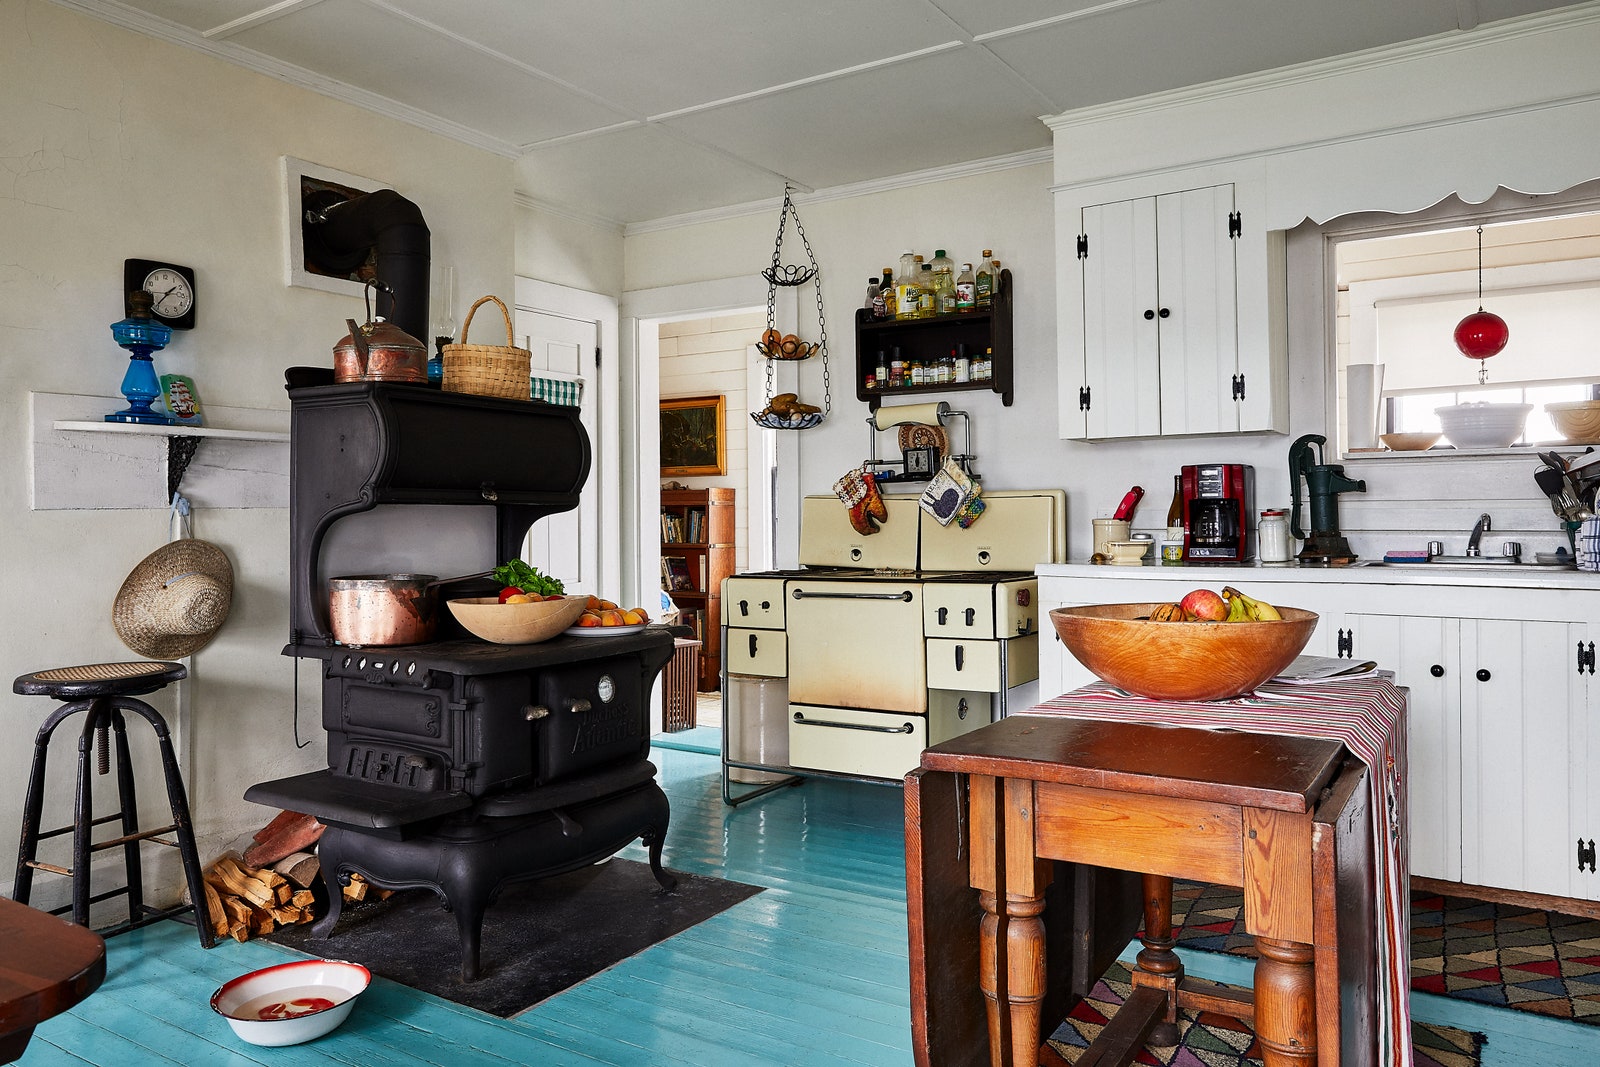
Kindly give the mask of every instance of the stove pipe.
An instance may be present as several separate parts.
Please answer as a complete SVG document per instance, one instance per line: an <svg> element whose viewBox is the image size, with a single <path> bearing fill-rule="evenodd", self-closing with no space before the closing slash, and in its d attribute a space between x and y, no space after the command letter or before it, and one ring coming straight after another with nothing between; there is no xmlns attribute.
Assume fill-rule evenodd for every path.
<svg viewBox="0 0 1600 1067"><path fill-rule="evenodd" d="M393 293L378 292L376 313L413 337L427 342L430 268L430 232L417 206L392 190L379 190L335 203L309 215L304 230L306 241L315 241L319 260L352 271L365 260L370 250L377 250L376 275Z"/></svg>

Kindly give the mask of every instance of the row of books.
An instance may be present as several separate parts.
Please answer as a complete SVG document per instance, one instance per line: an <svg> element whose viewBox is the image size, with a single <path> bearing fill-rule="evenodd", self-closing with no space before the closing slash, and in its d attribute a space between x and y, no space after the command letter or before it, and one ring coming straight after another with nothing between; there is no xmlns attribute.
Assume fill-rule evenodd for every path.
<svg viewBox="0 0 1600 1067"><path fill-rule="evenodd" d="M703 555L698 558L698 584L692 574L688 559L683 556L662 555L661 560L661 575L663 586L670 592L691 592L704 590L707 577L706 570L707 563Z"/></svg>
<svg viewBox="0 0 1600 1067"><path fill-rule="evenodd" d="M705 511L701 509L691 509L682 515L666 512L661 515L662 532L662 541L670 543L703 543L706 537L705 522Z"/></svg>

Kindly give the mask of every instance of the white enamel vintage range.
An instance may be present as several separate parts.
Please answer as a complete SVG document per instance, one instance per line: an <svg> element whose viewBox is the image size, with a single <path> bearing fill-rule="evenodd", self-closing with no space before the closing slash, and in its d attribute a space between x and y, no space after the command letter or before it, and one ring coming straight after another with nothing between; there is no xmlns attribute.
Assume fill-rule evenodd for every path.
<svg viewBox="0 0 1600 1067"><path fill-rule="evenodd" d="M723 586L725 800L729 766L897 781L918 765L923 748L981 726L1006 712L1008 690L1037 679L1040 616L1034 565L1065 559L1065 494L1059 490L985 492L986 511L971 527L941 526L911 498L884 498L890 514L876 535L860 536L836 496L807 497L802 503L800 570L734 575ZM739 750L738 737L752 728L742 715L774 712L786 715L787 753L757 761ZM761 709L751 702L752 682L762 687ZM771 694L786 684L786 697Z"/></svg>

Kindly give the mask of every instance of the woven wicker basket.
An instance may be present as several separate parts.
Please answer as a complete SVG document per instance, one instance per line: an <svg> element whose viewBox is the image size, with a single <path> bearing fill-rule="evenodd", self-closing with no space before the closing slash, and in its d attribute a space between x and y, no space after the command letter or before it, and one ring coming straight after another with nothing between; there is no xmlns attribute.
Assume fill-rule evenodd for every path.
<svg viewBox="0 0 1600 1067"><path fill-rule="evenodd" d="M461 333L464 342L474 314L482 304L492 301L499 309L504 319L507 344L503 346L460 343L443 346L443 391L525 400L530 398L530 351L512 346L513 334L512 321L507 308L496 296L488 295L477 300L466 315Z"/></svg>

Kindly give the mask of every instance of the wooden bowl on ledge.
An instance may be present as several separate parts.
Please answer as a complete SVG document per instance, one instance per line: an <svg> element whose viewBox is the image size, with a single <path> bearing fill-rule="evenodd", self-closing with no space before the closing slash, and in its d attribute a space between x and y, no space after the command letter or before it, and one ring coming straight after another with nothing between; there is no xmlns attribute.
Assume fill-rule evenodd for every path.
<svg viewBox="0 0 1600 1067"><path fill-rule="evenodd" d="M1279 606L1282 620L1253 622L1151 621L1148 616L1158 603L1096 605L1051 609L1051 620L1065 647L1097 677L1124 691L1153 699L1176 701L1210 701L1245 695L1281 672L1304 648L1316 626L1318 614L1302 609Z"/></svg>
<svg viewBox="0 0 1600 1067"><path fill-rule="evenodd" d="M559 599L522 603L500 603L496 597L467 598L448 601L448 607L458 622L473 635L483 640L500 644L524 644L540 642L554 637L575 623L585 610L587 599L583 595Z"/></svg>

